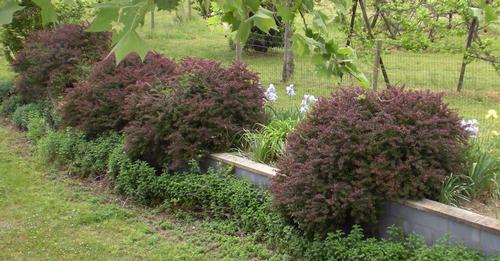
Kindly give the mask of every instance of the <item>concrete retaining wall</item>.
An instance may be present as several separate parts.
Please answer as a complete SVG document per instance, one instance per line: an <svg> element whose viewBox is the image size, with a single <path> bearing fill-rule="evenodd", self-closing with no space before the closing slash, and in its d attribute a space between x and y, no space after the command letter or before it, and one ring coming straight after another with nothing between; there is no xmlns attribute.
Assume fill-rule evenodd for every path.
<svg viewBox="0 0 500 261"><path fill-rule="evenodd" d="M477 249L490 256L500 255L500 220L484 216L465 210L440 203L435 201L425 199L417 201L387 202L379 219L378 229L381 236L385 236L387 227L391 225L396 225L403 228L406 233L414 232L423 236L428 244L432 244L438 239L448 235L454 241L461 241L465 246ZM254 184L259 187L267 187L269 183L269 179L276 174L276 169L268 165L259 163L237 156L227 153L220 153L210 155L208 163L211 167L218 168L221 164L234 166L236 175L248 179Z"/></svg>

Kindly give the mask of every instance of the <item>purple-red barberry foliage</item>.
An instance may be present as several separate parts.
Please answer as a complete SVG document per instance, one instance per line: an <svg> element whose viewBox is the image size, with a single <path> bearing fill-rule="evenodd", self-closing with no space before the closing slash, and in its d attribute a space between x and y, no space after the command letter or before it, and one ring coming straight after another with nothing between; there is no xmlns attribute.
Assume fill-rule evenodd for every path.
<svg viewBox="0 0 500 261"><path fill-rule="evenodd" d="M44 98L59 99L67 88L71 88L77 80L85 79L89 72L91 65L100 60L109 52L111 39L107 33L94 33L86 32L87 25L63 25L58 27L53 31L38 31L31 34L26 41L24 48L17 54L12 64L13 68L19 75L16 84L16 93L21 96L25 102L34 102Z"/></svg>
<svg viewBox="0 0 500 261"><path fill-rule="evenodd" d="M127 122L124 110L125 98L134 91L136 85L140 84L149 88L156 85L164 86L168 86L174 83L177 75L177 66L175 62L155 53L148 53L143 62L137 55L131 54L116 66L114 56L108 58L95 65L88 79L78 83L73 88L68 91L59 107L63 125L75 127L81 130L89 136L94 136L112 130L120 132Z"/></svg>
<svg viewBox="0 0 500 261"><path fill-rule="evenodd" d="M138 92L127 99L128 106L141 111L137 112L124 131L125 137L125 149L131 157L144 159L155 165L166 164L173 169L183 168L190 159L199 159L214 151L223 151L231 148L237 142L238 136L246 129L253 129L256 124L264 121L265 115L263 109L263 93L257 75L247 70L245 66L240 64L234 64L226 68L216 61L199 59L183 59L179 65L182 76L178 77L178 83L170 90L150 89L139 96Z"/></svg>
<svg viewBox="0 0 500 261"><path fill-rule="evenodd" d="M307 118L288 137L285 157L276 164L279 169L278 175L273 179L271 190L274 195L276 204L292 222L307 231L324 232L348 227L354 223L365 224L375 224L380 205L387 199L402 199L435 198L438 194L445 178L451 173L460 173L462 169L462 157L466 143L467 135L460 125L458 116L443 103L441 95L425 91L409 91L397 88L392 88L376 93L356 88L336 91L331 97L321 99Z"/></svg>

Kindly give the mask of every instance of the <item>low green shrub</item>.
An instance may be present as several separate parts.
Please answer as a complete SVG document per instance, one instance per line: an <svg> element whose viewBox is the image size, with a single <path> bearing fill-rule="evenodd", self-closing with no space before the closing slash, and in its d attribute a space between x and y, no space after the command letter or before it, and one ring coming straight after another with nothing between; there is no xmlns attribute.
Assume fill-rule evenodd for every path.
<svg viewBox="0 0 500 261"><path fill-rule="evenodd" d="M72 173L82 177L97 176L101 176L107 173L108 167L108 160L115 147L121 148L122 140L121 136L116 133L113 133L101 136L88 142L82 143L79 155L76 160L72 165L71 170Z"/></svg>
<svg viewBox="0 0 500 261"><path fill-rule="evenodd" d="M126 160L120 164L119 174L116 178L115 183L117 190L132 197L139 202L146 205L158 205L161 201L161 197L159 194L159 181L156 176L156 170L143 161L139 160L134 161L132 160Z"/></svg>
<svg viewBox="0 0 500 261"><path fill-rule="evenodd" d="M306 243L302 257L306 260L368 260L372 261L377 260L391 260L395 261L404 260L484 260L484 257L477 251L465 248L462 244L452 243L449 238L445 237L440 239L433 246L427 246L423 237L414 234L404 235L401 229L394 227L388 229L389 238L381 240L365 237L362 229L358 226L354 226L350 233L347 235L339 231L328 234L326 238L313 240Z"/></svg>
<svg viewBox="0 0 500 261"><path fill-rule="evenodd" d="M27 137L32 141L36 142L46 135L50 130L50 129L49 125L45 117L37 113L33 113L28 115L27 126L26 125L27 131Z"/></svg>
<svg viewBox="0 0 500 261"><path fill-rule="evenodd" d="M41 116L41 108L39 104L31 103L17 107L17 108L12 115L12 120L15 126L18 128L22 130L27 130L28 122L30 116L34 116L36 115Z"/></svg>
<svg viewBox="0 0 500 261"><path fill-rule="evenodd" d="M4 100L8 97L10 93L13 88L14 84L12 81L2 80L4 81L0 81L0 102Z"/></svg>
<svg viewBox="0 0 500 261"><path fill-rule="evenodd" d="M19 96L15 95L5 98L1 103L0 106L0 115L3 116L9 116L16 111L17 107L21 106L22 104L21 99Z"/></svg>
<svg viewBox="0 0 500 261"><path fill-rule="evenodd" d="M68 127L65 131L51 131L44 137L39 140L37 144L37 153L44 161L50 162L63 167L70 167L77 161L77 157L79 156L83 146L85 146L85 140L83 134Z"/></svg>
<svg viewBox="0 0 500 261"><path fill-rule="evenodd" d="M109 176L113 179L117 177L120 172L120 167L124 164L131 160L126 156L123 145L123 139L120 144L118 144L110 151L107 164L107 172Z"/></svg>

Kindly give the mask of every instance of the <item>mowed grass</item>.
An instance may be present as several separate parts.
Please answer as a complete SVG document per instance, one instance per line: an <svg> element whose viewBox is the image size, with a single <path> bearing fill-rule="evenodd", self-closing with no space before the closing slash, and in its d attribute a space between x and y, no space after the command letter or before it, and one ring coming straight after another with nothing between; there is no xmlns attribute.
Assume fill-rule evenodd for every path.
<svg viewBox="0 0 500 261"><path fill-rule="evenodd" d="M244 260L269 258L272 253L264 247L243 237L223 234L212 228L214 223L192 220L177 220L156 213L154 209L142 209L122 206L123 201L108 193L97 193L92 189L68 179L64 179L60 172L50 169L33 157L21 134L8 129L0 123L0 260Z"/></svg>

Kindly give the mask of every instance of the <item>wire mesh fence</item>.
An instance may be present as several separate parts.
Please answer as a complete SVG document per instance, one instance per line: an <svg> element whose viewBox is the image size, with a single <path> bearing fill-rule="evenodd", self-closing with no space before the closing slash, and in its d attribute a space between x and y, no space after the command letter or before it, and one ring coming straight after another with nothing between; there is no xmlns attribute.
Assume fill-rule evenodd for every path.
<svg viewBox="0 0 500 261"><path fill-rule="evenodd" d="M465 118L482 118L488 109L495 109L500 112L500 77L490 63L482 61L474 61L467 65L462 93L456 91L464 54L414 52L402 51L387 46L381 56L384 62L391 85L402 86L411 89L426 89L436 92L444 92L445 100ZM314 65L309 56L295 57L294 62L294 73L291 81L287 83L282 83L282 70L283 50L279 47L266 47L255 43L247 45L243 61L249 65L252 70L260 74L263 87L267 88L271 83L277 88L278 98L274 105L278 107L299 107L303 95L326 96L336 89L342 86L353 86L358 83L349 77L340 80L324 78L316 75ZM367 77L372 80L374 57L370 52L359 58L358 64ZM296 96L288 96L285 89L289 84L293 84L296 92ZM379 74L378 81L379 90L385 87L384 78Z"/></svg>

